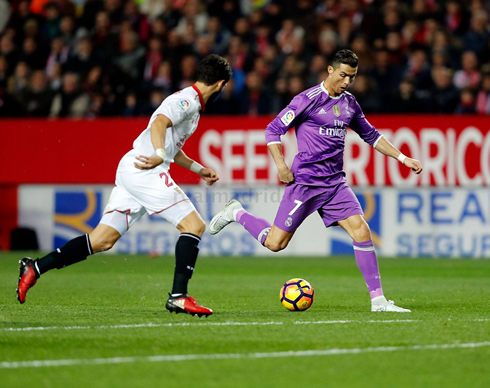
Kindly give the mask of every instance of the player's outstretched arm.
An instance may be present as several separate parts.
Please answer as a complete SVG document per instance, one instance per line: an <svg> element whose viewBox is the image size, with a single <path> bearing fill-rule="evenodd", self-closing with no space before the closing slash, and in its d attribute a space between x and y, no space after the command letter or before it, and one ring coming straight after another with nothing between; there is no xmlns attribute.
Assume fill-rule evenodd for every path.
<svg viewBox="0 0 490 388"><path fill-rule="evenodd" d="M423 171L421 164L418 160L409 158L404 155L383 136L380 138L375 147L377 151L381 152L383 154L391 157L398 160L408 167L411 168L414 173L419 174Z"/></svg>
<svg viewBox="0 0 490 388"><path fill-rule="evenodd" d="M205 180L208 185L212 185L219 180L218 174L214 170L205 167L195 161L191 159L180 149L179 152L175 155L174 160L175 163L198 174L203 180Z"/></svg>
<svg viewBox="0 0 490 388"><path fill-rule="evenodd" d="M165 144L166 128L173 126L172 122L169 118L164 115L158 115L156 119L152 123L150 128L151 132L151 140L156 154L149 156L141 155L135 158L137 161L133 164L137 169L144 170L151 169L163 163L165 158Z"/></svg>
<svg viewBox="0 0 490 388"><path fill-rule="evenodd" d="M282 143L273 143L268 145L269 151L275 162L279 174L279 178L282 183L289 183L294 181L294 175L289 168L285 162L284 157L282 151Z"/></svg>

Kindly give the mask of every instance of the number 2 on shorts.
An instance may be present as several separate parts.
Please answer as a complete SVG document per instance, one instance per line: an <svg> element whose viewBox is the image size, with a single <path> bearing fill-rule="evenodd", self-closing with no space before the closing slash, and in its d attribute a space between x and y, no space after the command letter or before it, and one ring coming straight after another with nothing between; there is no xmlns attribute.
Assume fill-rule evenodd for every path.
<svg viewBox="0 0 490 388"><path fill-rule="evenodd" d="M296 205L289 213L289 215L293 215L302 204L303 202L298 200L294 200L294 203L296 203Z"/></svg>

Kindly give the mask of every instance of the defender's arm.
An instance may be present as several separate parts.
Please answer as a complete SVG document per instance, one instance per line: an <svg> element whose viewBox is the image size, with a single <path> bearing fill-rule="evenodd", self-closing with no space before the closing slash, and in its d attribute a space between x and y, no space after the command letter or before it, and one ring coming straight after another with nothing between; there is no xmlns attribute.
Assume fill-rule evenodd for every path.
<svg viewBox="0 0 490 388"><path fill-rule="evenodd" d="M156 154L149 156L141 155L135 158L140 163L134 162L135 167L141 170L151 169L163 163L165 158L165 150L164 152L165 142L166 130L173 125L171 120L164 115L158 115L152 123L150 127L151 135L151 140Z"/></svg>
<svg viewBox="0 0 490 388"><path fill-rule="evenodd" d="M174 158L174 162L179 165L198 174L201 178L205 180L208 185L211 185L220 179L218 175L214 170L205 167L195 161L191 159L180 149Z"/></svg>
<svg viewBox="0 0 490 388"><path fill-rule="evenodd" d="M404 155L383 136L376 142L375 148L376 150L383 154L391 157L397 159L405 165L413 170L415 174L420 174L423 170L421 165L418 160L409 158Z"/></svg>

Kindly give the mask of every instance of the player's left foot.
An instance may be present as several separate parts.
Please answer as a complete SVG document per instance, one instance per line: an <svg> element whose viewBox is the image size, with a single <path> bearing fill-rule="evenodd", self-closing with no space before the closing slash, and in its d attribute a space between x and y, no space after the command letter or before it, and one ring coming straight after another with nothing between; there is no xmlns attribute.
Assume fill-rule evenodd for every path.
<svg viewBox="0 0 490 388"><path fill-rule="evenodd" d="M235 222L234 216L234 212L237 211L242 210L243 208L240 202L236 200L230 200L221 211L216 214L212 219L209 224L209 234L214 235L221 231L223 228L232 222Z"/></svg>
<svg viewBox="0 0 490 388"><path fill-rule="evenodd" d="M19 269L20 271L17 292L17 298L21 304L25 303L27 291L35 285L37 281L36 274L34 267L34 260L28 257L26 257L19 261L20 265Z"/></svg>
<svg viewBox="0 0 490 388"><path fill-rule="evenodd" d="M402 308L395 305L393 301L391 300L386 300L385 296L381 296L372 299L372 304L371 311L374 312L411 312L411 310Z"/></svg>
<svg viewBox="0 0 490 388"><path fill-rule="evenodd" d="M203 306L199 305L197 301L192 297L185 294L184 295L173 297L170 294L166 304L166 308L170 313L174 312L178 314L179 313L185 313L193 315L191 316L197 315L200 317L204 315L207 317L213 314L212 310Z"/></svg>

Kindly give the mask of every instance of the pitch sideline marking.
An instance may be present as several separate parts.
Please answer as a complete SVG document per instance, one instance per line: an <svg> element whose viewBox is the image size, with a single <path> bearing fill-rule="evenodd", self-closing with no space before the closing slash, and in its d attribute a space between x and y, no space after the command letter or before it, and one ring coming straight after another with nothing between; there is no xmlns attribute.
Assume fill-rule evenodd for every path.
<svg viewBox="0 0 490 388"><path fill-rule="evenodd" d="M233 322L228 322L186 323L188 322L177 323L167 323L163 324L153 323L134 324L112 325L86 326L54 326L42 327L0 328L0 331L9 332L40 331L51 330L78 330L101 329L114 329L137 328L179 327L200 326L256 326L279 325L283 325L284 322L273 321L265 322ZM363 323L399 323L424 322L421 320L413 320L408 319L404 320L369 320L365 321L357 320L342 320L320 321L294 321L293 324L336 324ZM485 322L490 321L490 319L472 319L463 321L471 322Z"/></svg>
<svg viewBox="0 0 490 388"><path fill-rule="evenodd" d="M438 344L424 345L358 348L339 348L320 350L290 351L280 352L254 353L234 353L200 354L176 355L163 355L140 357L125 357L82 359L39 360L30 361L8 362L0 362L0 369L9 369L47 367L85 365L122 364L141 362L173 362L197 360L243 359L252 359L294 357L325 356L335 355L356 354L375 352L388 352L418 350L438 350L468 348L477 348L490 346L490 341L486 342L445 344Z"/></svg>
<svg viewBox="0 0 490 388"><path fill-rule="evenodd" d="M95 329L113 329L136 328L143 328L195 326L257 326L278 325L282 325L285 323L280 321L258 322L231 322L217 322L195 323L189 323L185 322L179 323L164 323L160 324L156 323L131 324L115 325L85 326L59 326L37 327L9 328L1 328L0 331L20 332L27 331L61 330L72 330ZM390 323L415 322L418 320L370 320L366 321L356 320L333 320L331 321L294 321L293 324L337 324L360 323Z"/></svg>

